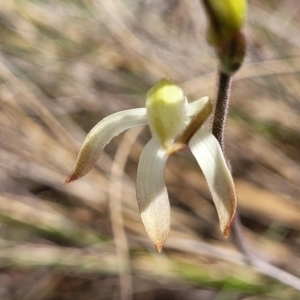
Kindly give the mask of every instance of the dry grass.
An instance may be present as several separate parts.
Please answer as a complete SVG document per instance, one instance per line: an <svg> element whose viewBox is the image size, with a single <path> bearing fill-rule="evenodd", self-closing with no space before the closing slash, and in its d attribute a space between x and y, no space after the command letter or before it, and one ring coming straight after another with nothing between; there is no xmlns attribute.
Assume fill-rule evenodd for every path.
<svg viewBox="0 0 300 300"><path fill-rule="evenodd" d="M199 169L188 152L173 156L168 162L166 178L172 206L172 229L162 254L157 254L141 223L135 198L135 179L139 155L150 134L145 130L138 136L134 130L113 140L92 172L82 179L65 187L61 184L72 169L80 145L87 131L103 117L119 110L143 106L147 89L161 77L169 77L182 83L190 100L206 95L215 96L216 62L212 50L205 43L205 20L199 1L124 1L84 0L62 1L3 1L0 16L0 219L0 300L76 299L81 300L130 298L148 300L153 299L299 299L299 292L264 276L243 263L242 257L227 240L222 239L208 189ZM251 247L260 255L289 272L300 277L300 204L299 200L300 164L300 83L299 3L295 0L258 2L251 0L246 30L249 45L247 61L235 78L226 144L236 182L243 225ZM115 199L120 199L116 205L108 205ZM133 144L129 150L128 141Z"/></svg>

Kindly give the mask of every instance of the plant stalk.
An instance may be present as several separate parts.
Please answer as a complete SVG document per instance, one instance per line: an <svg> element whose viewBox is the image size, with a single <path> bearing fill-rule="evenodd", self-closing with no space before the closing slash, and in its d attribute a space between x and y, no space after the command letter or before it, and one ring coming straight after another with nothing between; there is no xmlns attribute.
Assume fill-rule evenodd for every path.
<svg viewBox="0 0 300 300"><path fill-rule="evenodd" d="M224 137L229 105L231 92L232 80L232 75L226 74L220 71L219 70L218 79L218 88L214 114L212 132L218 141L224 154L226 159L225 152ZM253 256L246 242L244 237L238 209L237 209L235 218L232 224L232 231L231 235L234 243L238 250L243 254L245 259L247 263L251 264ZM230 164L228 168L230 169Z"/></svg>
<svg viewBox="0 0 300 300"><path fill-rule="evenodd" d="M245 238L238 210L237 208L235 219L232 224L232 232L231 234L233 242L237 249L243 254L245 262L269 277L273 278L300 291L300 279L297 277L271 264L256 256L249 246ZM219 71L219 76L217 97L213 122L212 132L219 142L226 159L224 141L225 129L229 105L232 80L232 75L226 74Z"/></svg>

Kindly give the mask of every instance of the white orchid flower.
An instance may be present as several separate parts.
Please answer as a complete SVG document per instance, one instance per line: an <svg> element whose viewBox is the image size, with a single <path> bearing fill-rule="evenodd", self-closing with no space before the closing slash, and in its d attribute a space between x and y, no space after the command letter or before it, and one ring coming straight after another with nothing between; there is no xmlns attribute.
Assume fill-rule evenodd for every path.
<svg viewBox="0 0 300 300"><path fill-rule="evenodd" d="M237 199L233 180L218 142L210 132L202 126L212 110L212 104L207 96L192 103L188 103L183 91L179 86L167 79L163 79L150 89L147 95L146 108L131 109L115 113L105 118L96 125L87 136L80 150L74 169L65 182L65 185L87 174L95 164L104 148L113 138L129 128L148 124L152 133L152 138L143 149L138 166L136 186L137 198L141 217L148 234L160 253L167 237L170 227L170 208L168 195L164 180L164 170L168 156L189 146L205 177L218 213L221 229L225 237L229 235L230 227L236 211Z"/></svg>

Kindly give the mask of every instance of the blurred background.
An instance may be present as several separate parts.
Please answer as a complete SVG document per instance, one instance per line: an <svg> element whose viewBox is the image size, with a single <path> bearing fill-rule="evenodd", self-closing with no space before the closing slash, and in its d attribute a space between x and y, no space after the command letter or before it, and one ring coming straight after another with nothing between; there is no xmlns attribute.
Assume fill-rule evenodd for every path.
<svg viewBox="0 0 300 300"><path fill-rule="evenodd" d="M243 258L230 241L223 238L220 231L216 211L201 171L188 150L169 158L165 175L172 208L172 228L162 254L158 254L146 234L139 216L135 194L135 180L139 156L150 135L148 128L132 129L114 139L106 148L97 165L87 176L67 186L61 185L72 170L80 146L87 132L104 117L120 110L144 106L146 91L159 79L167 77L181 83L190 102L206 95L215 98L217 63L213 51L205 42L206 20L198 0L147 0L143 1L123 0L2 0L0 15L0 300L48 300L141 299L145 300L178 299L224 300L229 299L299 299L299 292L262 274L243 262ZM226 138L226 148L235 179L242 222L249 245L259 256L296 276L300 276L300 154L300 1L250 0L245 31L248 43L248 54L242 69L235 75Z"/></svg>

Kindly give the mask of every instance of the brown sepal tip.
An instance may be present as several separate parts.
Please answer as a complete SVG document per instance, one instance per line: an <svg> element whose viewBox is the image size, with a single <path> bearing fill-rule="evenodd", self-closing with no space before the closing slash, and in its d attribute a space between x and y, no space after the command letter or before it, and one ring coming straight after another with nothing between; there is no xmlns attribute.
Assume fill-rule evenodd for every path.
<svg viewBox="0 0 300 300"><path fill-rule="evenodd" d="M156 245L155 243L155 246L158 252L161 253L161 252L163 248L164 244L158 244Z"/></svg>
<svg viewBox="0 0 300 300"><path fill-rule="evenodd" d="M64 181L63 185L66 185L78 179L78 177L74 176L72 176L72 174Z"/></svg>
<svg viewBox="0 0 300 300"><path fill-rule="evenodd" d="M235 212L232 217L231 219L225 228L223 232L223 234L225 238L229 238L230 236L232 224L234 220L236 213L237 212Z"/></svg>

